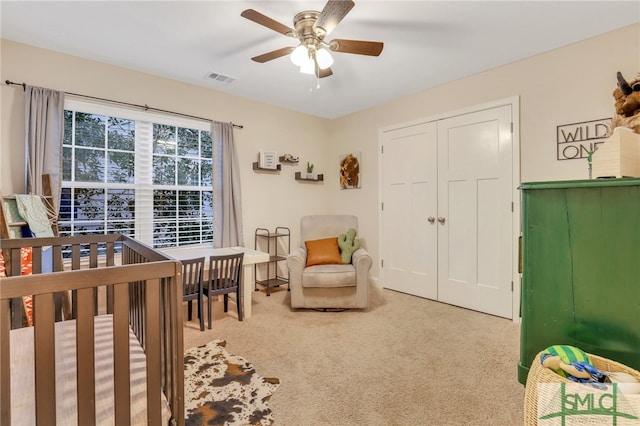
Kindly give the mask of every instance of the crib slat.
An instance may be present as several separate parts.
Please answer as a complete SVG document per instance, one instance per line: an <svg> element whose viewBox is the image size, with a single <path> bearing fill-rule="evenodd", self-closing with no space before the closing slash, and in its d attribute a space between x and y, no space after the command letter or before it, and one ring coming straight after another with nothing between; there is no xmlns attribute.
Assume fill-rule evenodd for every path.
<svg viewBox="0 0 640 426"><path fill-rule="evenodd" d="M170 329L172 345L179 348L184 348L183 335L183 310L181 310L183 294L183 289L180 276L182 268L179 262L176 266L175 276L166 280L169 287L169 292L171 296L168 299L170 305L167 312L171 317L171 325ZM185 403L184 398L184 381L183 377L184 371L184 367L183 350L173 352L176 361L172 363L173 367L172 375L172 379L174 395L173 404L174 419L184 419L184 407Z"/></svg>
<svg viewBox="0 0 640 426"><path fill-rule="evenodd" d="M81 289L77 291L77 300L76 343L77 351L76 355L77 363L77 395L78 425L84 425L94 424L96 420L95 393L95 353L94 349L95 343L93 304L94 290L90 288L88 289Z"/></svg>
<svg viewBox="0 0 640 426"><path fill-rule="evenodd" d="M52 293L34 295L33 303L34 307L34 345L35 379L36 426L51 424L52 419L56 419L56 409L55 362L55 347L54 342L55 338L54 321L54 298Z"/></svg>
<svg viewBox="0 0 640 426"><path fill-rule="evenodd" d="M161 392L162 387L161 376L161 360L160 331L161 327L160 320L160 279L155 279L146 281L145 302L146 307L145 315L146 329L145 340L145 350L147 357L146 385L147 387L147 417L149 425L157 425L161 424Z"/></svg>
<svg viewBox="0 0 640 426"><path fill-rule="evenodd" d="M53 271L57 272L60 271L64 270L63 258L62 253L62 246L58 245L54 245L53 248Z"/></svg>
<svg viewBox="0 0 640 426"><path fill-rule="evenodd" d="M130 425L131 420L130 407L130 365L129 342L129 320L128 322L129 307L128 284L114 284L114 296L115 300L113 318L114 374L114 385L115 425Z"/></svg>
<svg viewBox="0 0 640 426"><path fill-rule="evenodd" d="M90 255L89 268L98 268L98 243L90 243ZM98 299L97 288L94 291L94 310L96 316L99 308L98 303Z"/></svg>
<svg viewBox="0 0 640 426"><path fill-rule="evenodd" d="M42 272L42 247L32 247L32 273L34 274L38 274Z"/></svg>
<svg viewBox="0 0 640 426"><path fill-rule="evenodd" d="M72 247L72 261L71 266L72 270L79 270L81 267L81 246L78 244L74 244Z"/></svg>
<svg viewBox="0 0 640 426"><path fill-rule="evenodd" d="M21 276L21 248L14 248L10 250L11 254L9 259L9 263L6 263L7 271L8 276ZM22 305L22 298L13 298L11 304L12 302L11 316L12 328L18 328L22 327L22 309L20 308Z"/></svg>
<svg viewBox="0 0 640 426"><path fill-rule="evenodd" d="M113 242L107 242L106 245L106 256L105 263L106 261L106 266L114 266L115 264L115 246Z"/></svg>
<svg viewBox="0 0 640 426"><path fill-rule="evenodd" d="M89 266L90 268L94 268L98 267L98 244L96 243L91 243L90 245Z"/></svg>
<svg viewBox="0 0 640 426"><path fill-rule="evenodd" d="M71 270L78 270L81 268L80 257L81 256L80 249L80 244L73 244L71 247ZM77 319L77 308L78 304L77 297L77 291L73 289L71 299L72 297L72 318Z"/></svg>
<svg viewBox="0 0 640 426"><path fill-rule="evenodd" d="M0 389L0 424L5 425L11 424L11 406L10 353L10 322L10 300L0 300Z"/></svg>
<svg viewBox="0 0 640 426"><path fill-rule="evenodd" d="M21 275L21 261L22 263L21 254L21 248L10 248L10 256L7 264L7 260L5 260L5 267L7 268L7 272L8 276L17 276Z"/></svg>
<svg viewBox="0 0 640 426"><path fill-rule="evenodd" d="M173 335L171 330L172 325L168 297L170 297L167 283L167 279L162 279L161 292L161 317L163 334L161 338L165 343L163 346L163 360L164 358L163 367L165 370L164 374L165 388L172 389L174 388L173 368L172 363L167 361L171 360L173 355L171 351L172 344L167 344L168 342L172 342ZM173 406L174 398L173 393L166 396L170 405Z"/></svg>

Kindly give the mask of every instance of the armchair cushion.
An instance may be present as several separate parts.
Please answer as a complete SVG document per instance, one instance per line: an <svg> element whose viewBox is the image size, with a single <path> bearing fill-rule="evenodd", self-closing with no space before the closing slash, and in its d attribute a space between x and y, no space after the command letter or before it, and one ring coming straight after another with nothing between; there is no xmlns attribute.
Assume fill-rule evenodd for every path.
<svg viewBox="0 0 640 426"><path fill-rule="evenodd" d="M335 238L328 238L316 240L306 241L305 242L307 253L306 267L317 265L337 264L341 264L342 260L338 243L337 237Z"/></svg>
<svg viewBox="0 0 640 426"><path fill-rule="evenodd" d="M306 268L303 270L302 286L306 288L315 288L322 287L326 288L347 287L355 287L356 283L356 272L355 267L351 264L332 264L330 265L318 265Z"/></svg>

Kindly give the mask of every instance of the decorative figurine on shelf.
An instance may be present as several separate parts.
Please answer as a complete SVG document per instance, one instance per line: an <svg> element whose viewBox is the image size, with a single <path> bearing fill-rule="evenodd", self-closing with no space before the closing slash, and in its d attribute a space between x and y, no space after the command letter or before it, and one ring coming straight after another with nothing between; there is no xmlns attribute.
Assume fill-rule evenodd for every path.
<svg viewBox="0 0 640 426"><path fill-rule="evenodd" d="M618 87L614 90L613 95L615 99L615 107L616 113L612 121L611 132L617 127L626 127L632 129L633 132L640 134L640 76L631 82L627 82L620 72L617 72Z"/></svg>
<svg viewBox="0 0 640 426"><path fill-rule="evenodd" d="M307 179L314 179L313 172L314 165L307 162L307 168L306 166L307 172Z"/></svg>
<svg viewBox="0 0 640 426"><path fill-rule="evenodd" d="M283 162L292 163L298 163L299 161L299 157L295 157L291 154L285 154L282 156L282 160Z"/></svg>

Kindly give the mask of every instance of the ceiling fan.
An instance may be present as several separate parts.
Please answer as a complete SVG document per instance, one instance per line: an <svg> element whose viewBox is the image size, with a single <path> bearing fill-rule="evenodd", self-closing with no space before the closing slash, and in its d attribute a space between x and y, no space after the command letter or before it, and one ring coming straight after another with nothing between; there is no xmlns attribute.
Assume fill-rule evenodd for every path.
<svg viewBox="0 0 640 426"><path fill-rule="evenodd" d="M241 16L286 36L298 39L299 43L298 47L284 47L250 58L257 62L262 63L291 54L291 59L294 64L300 67L300 73L313 74L320 78L327 77L333 74L331 67L333 59L329 51L374 56L379 56L383 48L383 43L379 42L341 39L334 39L330 41L325 41L325 37L329 35L356 4L350 0L329 0L321 12L311 10L298 13L293 18L293 29L270 18L252 9L243 10Z"/></svg>

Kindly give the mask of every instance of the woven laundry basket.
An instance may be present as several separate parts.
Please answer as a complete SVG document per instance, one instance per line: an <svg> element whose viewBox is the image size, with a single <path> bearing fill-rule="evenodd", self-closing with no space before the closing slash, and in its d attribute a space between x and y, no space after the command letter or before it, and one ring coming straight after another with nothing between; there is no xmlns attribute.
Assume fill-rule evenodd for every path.
<svg viewBox="0 0 640 426"><path fill-rule="evenodd" d="M548 401L552 398L557 396L558 387L552 386L537 386L541 384L558 384L563 383L576 385L576 383L559 375L548 368L542 366L540 360L543 352L539 352L534 359L530 368L528 375L525 389L524 410L524 422L525 426L537 426L545 422L538 422L538 406L539 396L544 401ZM599 370L605 372L625 372L635 377L640 381L640 372L622 364L593 354L588 354L590 359L595 367ZM635 416L640 418L640 394L624 394L625 410L627 412L631 411ZM589 388L589 393L595 394L596 401L599 394L612 393L609 391L604 391L593 388ZM640 419L636 420L628 420L624 424L619 418L617 424L640 425ZM550 422L546 424L560 424L560 419L556 417L557 423Z"/></svg>

